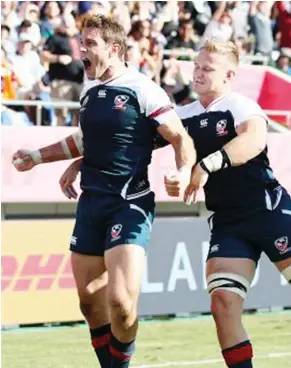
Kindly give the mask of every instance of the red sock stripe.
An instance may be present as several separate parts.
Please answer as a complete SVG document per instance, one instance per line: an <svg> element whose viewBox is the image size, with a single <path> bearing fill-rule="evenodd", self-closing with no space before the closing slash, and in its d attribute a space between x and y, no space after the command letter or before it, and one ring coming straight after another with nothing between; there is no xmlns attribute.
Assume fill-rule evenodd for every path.
<svg viewBox="0 0 291 368"><path fill-rule="evenodd" d="M95 337L91 339L92 345L94 348L95 349L99 349L109 344L110 338L110 333L108 333L104 335L99 337Z"/></svg>
<svg viewBox="0 0 291 368"><path fill-rule="evenodd" d="M225 361L228 366L234 365L251 359L253 355L252 345L250 344L244 346L225 351L222 352Z"/></svg>
<svg viewBox="0 0 291 368"><path fill-rule="evenodd" d="M113 347L112 346L111 344L110 346L110 352L112 356L123 361L127 361L130 360L131 356L125 353L118 351Z"/></svg>

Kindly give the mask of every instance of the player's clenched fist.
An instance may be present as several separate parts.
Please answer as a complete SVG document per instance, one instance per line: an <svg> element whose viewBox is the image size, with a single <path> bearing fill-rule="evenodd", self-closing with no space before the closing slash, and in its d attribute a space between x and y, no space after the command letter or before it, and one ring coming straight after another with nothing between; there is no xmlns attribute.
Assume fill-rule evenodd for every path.
<svg viewBox="0 0 291 368"><path fill-rule="evenodd" d="M179 197L184 194L186 188L188 184L190 179L191 169L187 168L183 168L176 172L170 173L164 176L164 182L166 190L168 195L174 197ZM187 205L191 204L192 200L191 197L186 197L185 196L184 201Z"/></svg>
<svg viewBox="0 0 291 368"><path fill-rule="evenodd" d="M38 150L32 151L21 149L16 152L12 157L12 162L15 168L19 171L27 171L31 169L36 165L41 163L41 155L39 151Z"/></svg>

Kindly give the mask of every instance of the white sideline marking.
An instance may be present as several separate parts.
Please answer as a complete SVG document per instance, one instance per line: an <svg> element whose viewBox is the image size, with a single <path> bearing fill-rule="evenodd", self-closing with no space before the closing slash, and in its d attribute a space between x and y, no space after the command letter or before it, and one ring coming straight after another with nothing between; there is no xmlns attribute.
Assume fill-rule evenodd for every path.
<svg viewBox="0 0 291 368"><path fill-rule="evenodd" d="M208 360L188 361L172 362L168 362L153 364L135 365L131 368L153 368L183 366L193 366L215 364L223 362L223 360L221 359L212 359ZM291 356L291 352L283 352L281 353L272 353L264 355L261 355L255 356L255 360L258 359L277 359L283 357Z"/></svg>

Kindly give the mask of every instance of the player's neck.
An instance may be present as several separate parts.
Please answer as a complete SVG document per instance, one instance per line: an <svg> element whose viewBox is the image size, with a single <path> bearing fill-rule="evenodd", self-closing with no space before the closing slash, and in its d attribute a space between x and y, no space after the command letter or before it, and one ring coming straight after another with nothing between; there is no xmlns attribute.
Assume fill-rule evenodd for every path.
<svg viewBox="0 0 291 368"><path fill-rule="evenodd" d="M105 81L113 79L117 77L121 74L122 74L126 67L124 62L122 61L121 61L114 64L107 68L100 78L100 81L104 82Z"/></svg>

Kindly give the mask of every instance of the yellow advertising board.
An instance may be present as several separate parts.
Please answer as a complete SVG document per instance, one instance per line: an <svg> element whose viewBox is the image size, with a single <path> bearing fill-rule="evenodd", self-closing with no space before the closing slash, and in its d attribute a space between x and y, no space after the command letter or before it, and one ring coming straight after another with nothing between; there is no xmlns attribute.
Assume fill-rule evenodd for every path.
<svg viewBox="0 0 291 368"><path fill-rule="evenodd" d="M69 242L73 226L73 220L33 220L29 221L2 221L2 325L19 324L30 324L52 322L84 320L79 310L77 294L70 264Z"/></svg>

